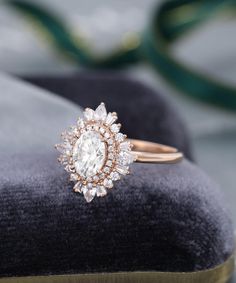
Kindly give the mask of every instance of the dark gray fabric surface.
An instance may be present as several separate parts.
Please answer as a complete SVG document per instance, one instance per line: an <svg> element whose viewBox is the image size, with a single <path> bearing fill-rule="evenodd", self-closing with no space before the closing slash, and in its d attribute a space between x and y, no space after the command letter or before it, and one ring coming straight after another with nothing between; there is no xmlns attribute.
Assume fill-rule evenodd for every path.
<svg viewBox="0 0 236 283"><path fill-rule="evenodd" d="M131 169L133 173L116 184L105 198L99 198L88 204L81 195L72 193L72 184L68 180L68 175L56 161L57 155L48 142L43 153L35 148L35 152L14 154L1 152L0 167L0 276L56 274L94 272L131 271L137 270L188 271L207 269L221 263L232 253L234 245L232 224L223 197L215 184L193 164L186 160L176 165L134 164ZM93 106L102 100L107 103L109 110L118 112L120 119L124 124L125 132L131 137L154 140L177 146L184 151L187 156L191 157L187 135L184 131L185 127L175 110L167 104L165 98L153 92L144 86L120 77L110 76L100 77L84 75L70 79L49 79L48 89L58 87L57 93L64 88L63 95L84 106ZM47 123L49 128L52 119L50 115ZM60 120L65 113L61 110ZM138 126L132 126L135 120ZM136 104L132 104L135 98Z"/></svg>
<svg viewBox="0 0 236 283"><path fill-rule="evenodd" d="M82 196L72 192L72 184L68 183L67 175L57 163L55 154L45 153L44 155L10 156L3 157L0 167L1 176L0 181L0 253L1 257L0 266L0 275L19 275L40 274L130 271L138 270L187 271L199 270L212 267L223 262L233 252L233 236L232 225L224 205L223 199L215 184L206 177L198 168L187 161L174 165L157 165L135 164L132 168L132 174L117 183L105 198L97 198L92 202L87 204Z"/></svg>

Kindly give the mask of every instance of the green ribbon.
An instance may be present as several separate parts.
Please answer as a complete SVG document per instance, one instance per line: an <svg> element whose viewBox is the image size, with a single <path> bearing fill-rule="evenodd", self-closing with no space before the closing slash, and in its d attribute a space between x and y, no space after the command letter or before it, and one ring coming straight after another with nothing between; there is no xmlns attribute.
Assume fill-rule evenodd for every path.
<svg viewBox="0 0 236 283"><path fill-rule="evenodd" d="M178 39L204 22L224 11L231 10L236 8L236 0L176 0L166 1L157 7L150 23L143 33L140 38L132 37L124 44L106 56L96 56L82 38L75 37L61 20L56 16L34 3L21 0L6 0L6 2L31 19L37 25L38 29L47 34L51 41L58 50L79 65L92 68L115 68L122 67L128 64L134 64L144 60L150 63L158 73L162 75L165 79L184 93L199 100L229 109L236 110L236 89L219 82L200 73L192 70L187 66L175 59L170 50L171 45Z"/></svg>
<svg viewBox="0 0 236 283"><path fill-rule="evenodd" d="M178 0L164 3L157 12L152 23L146 33L143 42L144 52L148 58L149 61L154 67L158 71L170 82L185 93L193 97L219 106L223 106L229 109L236 110L236 89L220 83L197 72L194 72L186 66L177 61L171 54L169 50L171 45L174 41L197 25L208 19L216 13L226 8L235 7L235 1L220 0L208 1L198 1L194 0L190 1L179 1ZM171 22L169 14L180 8L191 8L191 17L189 17L189 21L185 21L183 16L182 22Z"/></svg>

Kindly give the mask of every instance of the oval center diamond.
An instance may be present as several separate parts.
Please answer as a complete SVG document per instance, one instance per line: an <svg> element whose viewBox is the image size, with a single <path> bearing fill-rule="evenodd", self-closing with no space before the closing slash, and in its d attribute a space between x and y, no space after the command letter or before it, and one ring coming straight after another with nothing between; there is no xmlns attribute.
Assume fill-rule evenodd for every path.
<svg viewBox="0 0 236 283"><path fill-rule="evenodd" d="M98 132L94 131L89 131L82 134L77 141L74 146L73 151L73 158L76 172L81 176L86 178L93 176L99 172L103 166L106 158L106 145L101 136Z"/></svg>

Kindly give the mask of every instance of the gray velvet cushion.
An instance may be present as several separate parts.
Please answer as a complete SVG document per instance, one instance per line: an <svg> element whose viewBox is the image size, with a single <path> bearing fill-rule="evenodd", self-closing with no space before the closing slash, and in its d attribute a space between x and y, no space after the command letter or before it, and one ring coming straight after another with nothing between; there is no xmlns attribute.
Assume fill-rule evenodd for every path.
<svg viewBox="0 0 236 283"><path fill-rule="evenodd" d="M58 141L59 133L61 132L75 121L79 115L82 115L81 107L49 92L45 90L43 90L0 73L0 86L1 90L0 95L0 157L2 153L16 153L43 152L46 150L52 150L53 145Z"/></svg>
<svg viewBox="0 0 236 283"><path fill-rule="evenodd" d="M1 151L0 177L0 276L34 275L124 271L194 271L213 267L225 261L232 252L234 247L232 223L222 195L218 188L197 166L186 160L176 165L134 164L131 169L133 173L117 183L105 198L98 198L87 204L82 196L72 192L72 186L66 173L56 161L57 155L48 142L43 151L17 152ZM156 113L169 110L165 99L155 94L152 98L152 103L158 102L155 109ZM155 113L149 114L151 106L145 109L145 100L136 105L136 114L139 109L149 117ZM135 85L125 80L127 91L123 98L127 100ZM112 110L122 106L120 101L115 98L109 100ZM170 111L171 120L183 124L174 111ZM158 120L154 120L152 140L157 136ZM123 112L123 118L129 119L130 112L135 116L135 110ZM136 89L141 88L148 96L149 90L138 84ZM140 119L139 129L145 128ZM166 124L171 132L171 124ZM50 126L52 116L47 122ZM158 138L163 136L160 130ZM106 78L101 83L106 85ZM183 144L188 144L187 137ZM88 84L88 76L84 84ZM79 81L83 84L83 77ZM180 144L183 149L188 148ZM134 130L131 126L130 133ZM61 118L65 115L61 112Z"/></svg>

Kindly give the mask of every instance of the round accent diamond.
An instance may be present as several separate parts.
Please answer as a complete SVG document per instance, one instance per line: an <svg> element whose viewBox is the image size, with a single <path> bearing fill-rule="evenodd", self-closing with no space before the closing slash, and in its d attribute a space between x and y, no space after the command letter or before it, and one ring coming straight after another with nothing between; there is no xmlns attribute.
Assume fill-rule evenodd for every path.
<svg viewBox="0 0 236 283"><path fill-rule="evenodd" d="M105 187L110 188L114 187L113 186L112 180L108 179L105 179L103 183Z"/></svg>
<svg viewBox="0 0 236 283"><path fill-rule="evenodd" d="M108 193L107 192L104 186L98 186L97 189L97 196L100 197L104 196Z"/></svg>
<svg viewBox="0 0 236 283"><path fill-rule="evenodd" d="M74 146L73 151L73 155L74 165L77 173L81 176L86 177L90 177L96 175L100 171L104 164L106 159L106 145L101 136L98 132L94 131L88 131L83 133L77 141Z"/></svg>

